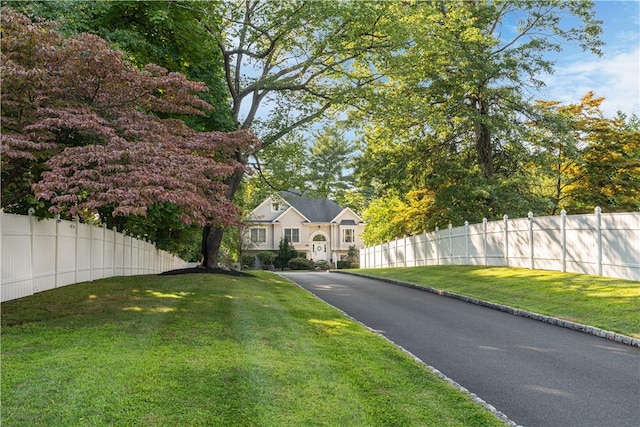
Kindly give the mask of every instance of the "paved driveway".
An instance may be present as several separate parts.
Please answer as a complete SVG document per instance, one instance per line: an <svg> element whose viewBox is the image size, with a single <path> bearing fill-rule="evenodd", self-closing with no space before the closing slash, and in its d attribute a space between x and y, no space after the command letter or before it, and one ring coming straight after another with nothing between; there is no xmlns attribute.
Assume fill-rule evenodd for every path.
<svg viewBox="0 0 640 427"><path fill-rule="evenodd" d="M380 333L477 395L516 422L526 427L571 427L640 426L640 349L589 335L418 290L360 277L331 273L307 273L289 272L282 275Z"/></svg>

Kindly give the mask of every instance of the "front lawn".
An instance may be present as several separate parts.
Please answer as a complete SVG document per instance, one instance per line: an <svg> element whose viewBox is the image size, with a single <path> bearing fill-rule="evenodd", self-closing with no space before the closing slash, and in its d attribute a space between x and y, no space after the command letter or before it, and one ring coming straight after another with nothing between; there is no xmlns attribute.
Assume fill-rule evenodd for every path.
<svg viewBox="0 0 640 427"><path fill-rule="evenodd" d="M0 424L16 426L342 426L486 426L503 425L500 420L381 337L364 328L277 275L256 271L251 279L219 275L143 276L108 279L70 286L2 304L1 371L2 411Z"/></svg>
<svg viewBox="0 0 640 427"><path fill-rule="evenodd" d="M562 272L502 267L464 266L452 266L430 266L349 270L361 274L392 279L456 293L488 301L596 327L634 337L640 338L640 282Z"/></svg>

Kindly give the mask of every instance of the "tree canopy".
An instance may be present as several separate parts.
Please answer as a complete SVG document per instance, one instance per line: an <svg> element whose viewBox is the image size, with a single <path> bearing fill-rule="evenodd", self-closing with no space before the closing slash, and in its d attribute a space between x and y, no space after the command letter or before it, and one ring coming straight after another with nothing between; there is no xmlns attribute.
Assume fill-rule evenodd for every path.
<svg viewBox="0 0 640 427"><path fill-rule="evenodd" d="M238 211L226 197L225 178L244 165L235 161L231 155L235 150L257 145L256 139L248 132L196 132L172 114L201 115L212 107L197 95L206 89L205 85L188 80L184 75L150 64L141 69L126 61L120 52L110 49L106 41L94 35L80 34L65 38L48 23L35 22L7 8L2 8L2 94L3 114L2 118L3 206L9 206L33 185L37 197L53 202L52 211L88 217L98 214L116 216L145 215L150 206L167 202L181 208L181 221L227 225L236 222Z"/></svg>
<svg viewBox="0 0 640 427"><path fill-rule="evenodd" d="M600 22L594 18L593 2L531 1L486 2L482 1L454 1L450 2L395 2L378 26L393 47L366 58L384 77L370 85L359 109L351 117L364 123L365 135L361 144L363 153L357 162L357 173L362 183L373 185L379 197L399 198L404 205L424 219L418 225L429 229L454 223L500 217L507 212L511 215L526 215L529 210L542 211L547 201L532 189L530 175L526 169L531 153L526 143L528 129L525 124L536 112L530 93L544 84L539 78L540 73L552 73L554 65L548 54L562 50L563 44L576 44L595 54L600 54ZM406 223L402 233L417 231L418 224L413 220L413 225ZM370 220L372 228L380 225Z"/></svg>
<svg viewBox="0 0 640 427"><path fill-rule="evenodd" d="M34 15L61 19L60 32L45 22L26 22L23 36L3 20L3 154L3 207L34 203L31 185L45 179L33 188L57 207L86 216L96 211L106 219L134 215L136 228L148 227L141 213L175 226L177 218L208 226L206 266L215 264L224 228L237 212L233 204L260 202L269 191L307 186L361 212L369 224L365 241L371 243L452 223L524 215L529 211L552 214L563 208L582 213L598 205L610 210L638 208L638 119L634 116L605 119L598 110L601 99L590 93L577 104L562 105L552 101L534 101L535 90L544 85L539 76L555 69L550 53L560 52L565 44L576 44L589 53L600 54L601 22L595 19L593 1L530 0L488 1L289 1L235 0L216 2L176 2L124 1L86 2L12 2ZM346 124L359 139L351 144L336 124ZM252 166L259 173L243 187L243 179ZM250 128L264 143L243 132L217 133ZM353 158L354 181L343 174ZM259 178L273 187L254 185Z"/></svg>

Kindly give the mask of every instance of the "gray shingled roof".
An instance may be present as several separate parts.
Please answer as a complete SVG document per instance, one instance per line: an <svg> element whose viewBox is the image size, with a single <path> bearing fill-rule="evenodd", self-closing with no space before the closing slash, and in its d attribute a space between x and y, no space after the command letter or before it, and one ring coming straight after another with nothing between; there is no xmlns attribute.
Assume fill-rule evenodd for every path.
<svg viewBox="0 0 640 427"><path fill-rule="evenodd" d="M321 199L306 198L290 191L282 191L279 194L283 199L307 218L311 222L324 222L328 223L333 219L344 209L331 200Z"/></svg>

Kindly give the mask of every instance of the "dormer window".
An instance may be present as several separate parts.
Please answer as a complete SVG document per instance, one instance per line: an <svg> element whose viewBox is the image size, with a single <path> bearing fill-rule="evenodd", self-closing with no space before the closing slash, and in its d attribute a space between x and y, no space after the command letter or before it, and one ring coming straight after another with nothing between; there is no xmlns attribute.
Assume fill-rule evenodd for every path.
<svg viewBox="0 0 640 427"><path fill-rule="evenodd" d="M281 212L285 210L286 210L287 206L286 202L283 201L280 197L276 196L272 196L271 199L271 212L274 213Z"/></svg>

